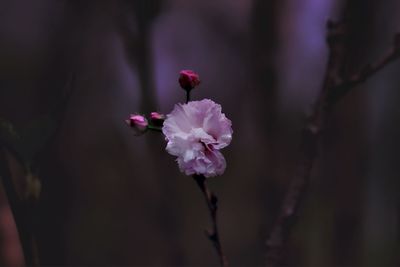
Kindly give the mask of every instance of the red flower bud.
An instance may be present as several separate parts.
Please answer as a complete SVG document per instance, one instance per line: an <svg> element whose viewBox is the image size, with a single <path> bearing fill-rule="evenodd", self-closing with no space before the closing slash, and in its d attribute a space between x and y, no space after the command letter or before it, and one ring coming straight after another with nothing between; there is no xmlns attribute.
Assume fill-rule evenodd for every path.
<svg viewBox="0 0 400 267"><path fill-rule="evenodd" d="M190 90L194 88L200 84L200 82L199 75L191 70L182 70L180 73L179 82L180 86L184 89L186 90Z"/></svg>
<svg viewBox="0 0 400 267"><path fill-rule="evenodd" d="M139 135L147 131L148 123L147 119L144 116L136 114L132 114L128 120L126 120L126 122L134 131L136 135Z"/></svg>

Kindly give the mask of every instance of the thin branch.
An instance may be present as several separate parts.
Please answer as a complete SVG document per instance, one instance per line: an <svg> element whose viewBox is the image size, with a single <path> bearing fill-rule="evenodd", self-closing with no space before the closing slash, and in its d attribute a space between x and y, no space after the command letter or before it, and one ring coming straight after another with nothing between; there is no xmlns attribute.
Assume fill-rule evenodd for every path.
<svg viewBox="0 0 400 267"><path fill-rule="evenodd" d="M359 84L363 82L383 68L389 63L399 57L400 51L400 36L396 35L394 47L389 54L376 64L364 69L357 74L350 76L352 78L343 82L337 82L345 79L341 79L345 53L346 25L342 23L327 22L327 40L329 47L329 57L324 82L312 113L307 122L303 130L302 142L300 147L301 157L297 165L296 171L281 206L281 210L275 225L266 243L267 248L266 259L267 266L276 266L280 265L283 257L283 252L291 233L292 227L297 220L299 209L303 201L310 180L311 174L318 153L318 146L325 121L325 119L330 107L344 96L349 91Z"/></svg>
<svg viewBox="0 0 400 267"><path fill-rule="evenodd" d="M193 177L202 192L204 196L209 210L212 223L212 232L207 231L207 235L210 240L215 248L219 257L221 266L228 266L228 262L226 257L223 251L222 245L220 239L217 222L217 204L218 200L215 194L211 192L207 186L206 182L206 178L202 175L194 175Z"/></svg>
<svg viewBox="0 0 400 267"><path fill-rule="evenodd" d="M329 105L333 105L341 99L354 88L358 85L364 82L389 64L393 62L400 57L400 33L395 35L394 40L394 44L392 48L379 60L373 64L369 64L362 68L358 73L354 74L347 79L340 82L330 90L330 93L328 97Z"/></svg>
<svg viewBox="0 0 400 267"><path fill-rule="evenodd" d="M267 266L276 266L280 264L283 256L282 254L290 235L292 227L296 221L298 214L298 210L304 198L305 192L308 186L313 166L317 155L318 143L323 121L325 109L325 98L329 89L334 83L338 76L341 68L340 67L343 61L344 53L343 49L345 32L343 24L337 24L329 22L327 26L328 32L327 41L329 45L329 54L328 63L322 88L315 104L313 112L303 130L302 142L300 147L301 157L297 164L297 168L292 179L282 204L280 213L271 234L266 243L267 248L266 259Z"/></svg>

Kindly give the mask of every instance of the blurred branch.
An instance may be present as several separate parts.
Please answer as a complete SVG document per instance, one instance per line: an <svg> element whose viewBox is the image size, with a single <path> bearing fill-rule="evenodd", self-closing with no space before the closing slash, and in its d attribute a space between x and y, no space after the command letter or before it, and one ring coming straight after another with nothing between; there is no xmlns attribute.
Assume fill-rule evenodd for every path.
<svg viewBox="0 0 400 267"><path fill-rule="evenodd" d="M355 87L360 84L364 82L386 66L394 61L400 57L400 33L395 35L394 40L393 48L389 51L379 60L373 64L369 64L362 68L359 72L354 74L347 79L340 82L336 85L330 91L328 98L329 105L333 105L341 99Z"/></svg>
<svg viewBox="0 0 400 267"><path fill-rule="evenodd" d="M61 93L61 99L56 103L54 107L52 107L52 111L48 114L48 119L50 126L46 138L43 142L42 146L39 146L35 154L35 158L32 163L35 167L39 165L46 152L49 148L54 142L59 133L63 123L66 117L66 113L76 85L77 74L73 70L68 78L64 87Z"/></svg>
<svg viewBox="0 0 400 267"><path fill-rule="evenodd" d="M141 111L146 113L154 110L156 106L155 95L155 89L153 73L153 63L151 39L152 24L160 11L162 0L138 0L132 1L126 0L122 0L121 13L118 19L117 26L123 39L126 52L128 56L128 62L133 66L135 66L137 71L141 90Z"/></svg>
<svg viewBox="0 0 400 267"><path fill-rule="evenodd" d="M152 41L152 32L154 23L160 13L163 6L164 0L119 0L120 6L120 13L118 18L116 18L116 26L121 38L125 50L127 61L133 71L136 71L139 85L139 108L140 112L145 114L157 110L157 105L156 88L154 76ZM184 257L182 244L178 242L177 235L179 228L177 223L177 219L180 215L176 213L176 209L171 209L171 202L173 203L176 199L171 199L171 195L176 195L177 186L170 181L165 180L162 168L156 168L155 173L159 180L160 185L163 190L161 196L162 201L160 202L158 216L162 218L160 226L166 235L172 249L169 254L170 261L170 265L182 265L184 261ZM162 139L154 141L154 140L148 142L151 151L157 151L161 145ZM160 164L164 164L163 154L151 152L155 160ZM158 128L151 128L152 131L162 131Z"/></svg>
<svg viewBox="0 0 400 267"><path fill-rule="evenodd" d="M297 168L293 177L281 206L281 210L276 223L272 230L271 234L266 243L267 247L266 262L268 266L277 266L282 264L283 252L291 233L292 228L295 223L298 216L298 212L304 198L310 179L313 167L318 154L318 147L321 135L325 122L326 117L331 107L347 93L357 85L363 82L383 68L389 63L399 57L400 51L400 44L399 35L396 35L394 48L389 54L376 64L368 66L358 73L350 76L350 79L343 79L343 65L345 58L345 52L346 48L345 43L347 36L346 24L342 22L336 23L330 21L327 25L327 41L329 49L328 63L322 88L318 97L312 113L309 117L303 130L301 148L300 146L301 158L297 164Z"/></svg>
<svg viewBox="0 0 400 267"><path fill-rule="evenodd" d="M39 266L39 260L35 238L35 205L40 193L40 180L31 171L31 167L37 167L40 157L49 147L56 136L60 128L64 118L68 103L72 94L73 86L75 75L71 75L64 90L62 90L62 94L61 101L55 104L55 106L49 114L32 123L22 131L18 132L12 124L0 118L0 173L7 197L14 219L27 266ZM17 190L8 162L8 155L13 156L18 162L23 170L24 175L26 179L26 188L20 197Z"/></svg>
<svg viewBox="0 0 400 267"><path fill-rule="evenodd" d="M39 262L37 252L36 245L32 229L32 219L30 215L31 213L28 209L28 207L22 199L18 196L13 180L11 172L8 165L7 155L4 148L0 143L0 175L7 197L10 208L13 215L14 220L18 233L25 260L25 264L28 266L39 266Z"/></svg>
<svg viewBox="0 0 400 267"><path fill-rule="evenodd" d="M207 231L207 235L210 240L214 246L218 254L220 261L221 266L228 266L228 262L226 257L223 252L222 245L220 239L217 222L217 204L218 200L215 194L211 192L207 186L206 182L206 178L202 175L194 175L193 177L203 194L207 203L208 208L210 213L212 224L212 232Z"/></svg>
<svg viewBox="0 0 400 267"><path fill-rule="evenodd" d="M60 100L54 102L47 114L29 123L21 129L16 129L13 124L0 117L0 141L2 146L24 167L38 167L41 158L52 143L57 135L65 117L65 113L73 91L74 81L76 79L75 74L71 74L63 90L62 89Z"/></svg>

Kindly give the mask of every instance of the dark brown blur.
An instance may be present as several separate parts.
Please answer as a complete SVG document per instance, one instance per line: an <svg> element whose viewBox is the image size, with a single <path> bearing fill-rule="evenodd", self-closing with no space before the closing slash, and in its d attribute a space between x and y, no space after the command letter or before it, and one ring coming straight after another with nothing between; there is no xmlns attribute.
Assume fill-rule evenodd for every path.
<svg viewBox="0 0 400 267"><path fill-rule="evenodd" d="M392 44L393 35L400 30L400 1L287 0L0 0L0 118L21 129L41 118L54 115L57 129L35 158L35 172L42 182L42 192L35 211L35 227L41 265L180 265L217 265L218 258L203 230L211 225L205 202L193 179L180 173L174 158L166 153L163 136L152 132L136 138L124 122L131 113L157 111L168 114L176 103L185 101L185 94L178 84L179 70L192 68L201 76L202 84L192 92L193 99L209 98L222 105L224 113L232 120L234 133L232 144L222 151L228 161L224 176L209 179L210 186L219 197L219 228L226 255L233 266L264 265L266 240L277 215L297 159L301 128L322 84L328 53L325 41L325 27L328 19L347 18L351 34L345 70L351 72L381 57ZM345 97L334 109L329 119L307 197L285 253L285 264L299 266L389 266L400 265L400 158L397 154L400 149L400 62L395 62ZM16 230L3 188L0 187L0 266L21 266L23 260ZM8 154L8 163L17 181L21 179L20 165ZM341 14L344 5L348 5L346 14Z"/></svg>

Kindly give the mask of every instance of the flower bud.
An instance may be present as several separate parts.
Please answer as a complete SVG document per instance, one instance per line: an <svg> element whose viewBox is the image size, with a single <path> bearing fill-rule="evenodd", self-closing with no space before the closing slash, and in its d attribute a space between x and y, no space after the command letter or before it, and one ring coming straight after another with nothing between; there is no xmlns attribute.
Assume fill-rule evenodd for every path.
<svg viewBox="0 0 400 267"><path fill-rule="evenodd" d="M192 89L199 85L200 83L199 75L191 70L182 70L180 73L179 82L180 86L187 91Z"/></svg>
<svg viewBox="0 0 400 267"><path fill-rule="evenodd" d="M128 120L126 120L127 124L134 130L135 134L139 135L147 131L148 123L147 119L144 116L136 114L132 114Z"/></svg>
<svg viewBox="0 0 400 267"><path fill-rule="evenodd" d="M157 112L151 112L150 115L150 122L155 126L161 126L159 127L163 126L163 123L166 118L167 117L163 114L161 114Z"/></svg>

